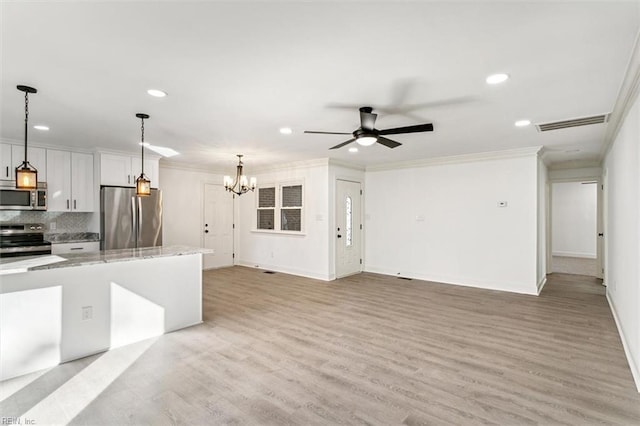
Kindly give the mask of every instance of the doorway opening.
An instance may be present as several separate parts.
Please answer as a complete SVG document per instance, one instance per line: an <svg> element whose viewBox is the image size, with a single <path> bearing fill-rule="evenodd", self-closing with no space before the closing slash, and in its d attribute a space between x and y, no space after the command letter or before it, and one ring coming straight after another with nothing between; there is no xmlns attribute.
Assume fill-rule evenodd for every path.
<svg viewBox="0 0 640 426"><path fill-rule="evenodd" d="M588 179L577 181L551 182L551 272L591 276L599 278L603 278L602 259L602 224L600 207L602 186L599 179Z"/></svg>

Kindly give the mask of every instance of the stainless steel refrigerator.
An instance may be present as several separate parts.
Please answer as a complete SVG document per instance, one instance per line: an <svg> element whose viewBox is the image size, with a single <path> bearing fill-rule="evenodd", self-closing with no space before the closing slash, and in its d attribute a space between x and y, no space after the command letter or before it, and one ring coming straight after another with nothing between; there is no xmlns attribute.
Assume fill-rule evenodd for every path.
<svg viewBox="0 0 640 426"><path fill-rule="evenodd" d="M102 186L101 191L101 206L100 211L101 233L101 250L162 246L162 191L152 188L150 196L140 197L135 196L135 188Z"/></svg>

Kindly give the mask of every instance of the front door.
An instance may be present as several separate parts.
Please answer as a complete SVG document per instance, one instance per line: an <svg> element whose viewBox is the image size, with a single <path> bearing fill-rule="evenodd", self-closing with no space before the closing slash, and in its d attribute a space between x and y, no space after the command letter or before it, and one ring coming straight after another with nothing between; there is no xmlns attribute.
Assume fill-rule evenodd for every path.
<svg viewBox="0 0 640 426"><path fill-rule="evenodd" d="M204 269L218 268L228 266L232 266L234 261L233 256L234 251L233 230L233 205L234 199L232 195L226 191L222 185L204 184L204 221L203 225L204 241L204 247L215 251L211 254L204 254L203 259Z"/></svg>
<svg viewBox="0 0 640 426"><path fill-rule="evenodd" d="M361 205L361 184L358 182L354 182L342 180L337 180L336 193L336 228L335 232L336 244L336 277L338 278L361 272L362 244Z"/></svg>

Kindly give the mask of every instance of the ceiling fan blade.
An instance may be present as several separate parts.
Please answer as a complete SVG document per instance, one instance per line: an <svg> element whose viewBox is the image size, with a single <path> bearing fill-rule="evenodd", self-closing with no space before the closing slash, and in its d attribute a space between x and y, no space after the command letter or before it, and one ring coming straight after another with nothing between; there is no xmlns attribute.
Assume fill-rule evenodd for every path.
<svg viewBox="0 0 640 426"><path fill-rule="evenodd" d="M355 138L353 138L349 140L339 144L330 148L330 150L335 149L341 148L342 147L355 141Z"/></svg>
<svg viewBox="0 0 640 426"><path fill-rule="evenodd" d="M400 143L392 140L378 135L377 142L389 148L395 148L403 144Z"/></svg>
<svg viewBox="0 0 640 426"><path fill-rule="evenodd" d="M427 123L425 124L417 125L402 127L380 130L377 134L382 135L399 134L408 133L425 132L429 131L433 131L433 123Z"/></svg>
<svg viewBox="0 0 640 426"><path fill-rule="evenodd" d="M360 117L361 125L362 129L369 130L373 130L375 125L376 117L377 119L377 114L370 112L360 110Z"/></svg>
<svg viewBox="0 0 640 426"><path fill-rule="evenodd" d="M344 135L349 135L353 133L347 132L349 133L343 132L334 132L316 131L304 131L304 133L315 134L325 134Z"/></svg>

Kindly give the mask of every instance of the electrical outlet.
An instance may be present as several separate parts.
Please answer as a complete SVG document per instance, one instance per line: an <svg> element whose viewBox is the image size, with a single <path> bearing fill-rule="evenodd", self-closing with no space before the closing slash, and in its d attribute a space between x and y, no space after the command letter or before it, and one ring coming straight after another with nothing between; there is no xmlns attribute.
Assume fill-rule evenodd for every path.
<svg viewBox="0 0 640 426"><path fill-rule="evenodd" d="M85 306L81 308L82 310L82 320L84 321L93 319L92 318L92 306Z"/></svg>
<svg viewBox="0 0 640 426"><path fill-rule="evenodd" d="M50 222L49 226L49 230L54 231L56 230L56 226L57 226L56 222Z"/></svg>

